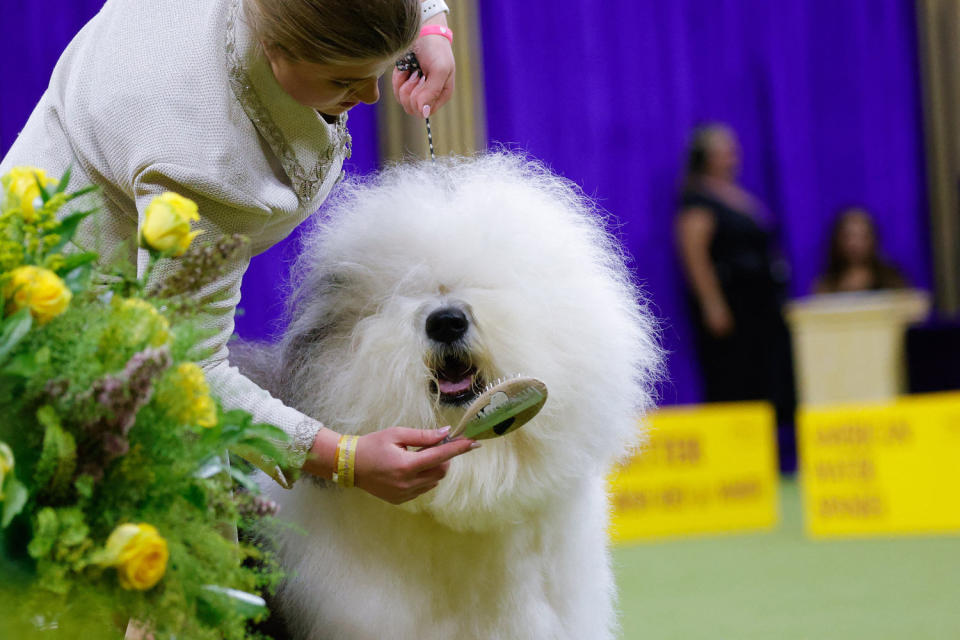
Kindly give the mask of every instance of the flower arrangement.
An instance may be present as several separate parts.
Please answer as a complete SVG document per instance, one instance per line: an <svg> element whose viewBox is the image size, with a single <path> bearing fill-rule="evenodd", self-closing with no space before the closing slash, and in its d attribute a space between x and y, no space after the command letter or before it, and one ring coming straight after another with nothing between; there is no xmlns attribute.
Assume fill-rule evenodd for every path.
<svg viewBox="0 0 960 640"><path fill-rule="evenodd" d="M224 410L212 394L198 362L204 355L197 346L205 336L195 319L202 309L191 294L215 277L224 262L247 242L240 236L223 237L202 245L195 242L196 204L174 193L161 194L148 207L139 242L151 254L147 274L139 278L125 266L100 267L97 253L79 250L73 241L80 224L96 210L79 208L90 188L68 193L69 173L56 181L39 169L20 166L1 178L0 213L0 586L0 638L120 637L129 619L158 638L256 638L249 624L267 614L259 592L276 584L280 573L260 547L234 541L235 523L270 512L242 462L228 459L228 451L286 467L286 434L272 426L253 423L248 413ZM160 260L175 260L179 267L159 284L150 281L149 274Z"/></svg>

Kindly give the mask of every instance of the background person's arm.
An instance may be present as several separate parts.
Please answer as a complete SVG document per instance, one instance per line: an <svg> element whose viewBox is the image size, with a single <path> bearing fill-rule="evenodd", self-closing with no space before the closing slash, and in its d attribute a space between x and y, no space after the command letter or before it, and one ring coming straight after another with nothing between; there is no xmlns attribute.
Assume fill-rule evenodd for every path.
<svg viewBox="0 0 960 640"><path fill-rule="evenodd" d="M700 207L691 207L680 212L677 221L677 242L681 259L687 279L701 307L704 322L711 333L719 338L728 335L734 331L734 320L728 304L723 295L717 275L710 258L710 247L715 231L716 224L713 214L707 209Z"/></svg>

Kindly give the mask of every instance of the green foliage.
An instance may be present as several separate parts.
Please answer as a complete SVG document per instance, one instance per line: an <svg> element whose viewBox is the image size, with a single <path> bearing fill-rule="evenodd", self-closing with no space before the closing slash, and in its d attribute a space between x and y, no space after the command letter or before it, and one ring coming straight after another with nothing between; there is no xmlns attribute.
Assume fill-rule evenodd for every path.
<svg viewBox="0 0 960 640"><path fill-rule="evenodd" d="M64 595L68 594L72 587L71 573L82 571L88 564L88 555L93 546L93 542L89 537L89 528L86 524L83 511L74 507L59 509L44 507L36 515L34 525L34 536L27 548L29 555L37 561L38 575L38 586L55 594Z"/></svg>
<svg viewBox="0 0 960 640"><path fill-rule="evenodd" d="M16 515L18 515L25 505L29 496L26 486L18 480L15 476L11 475L5 477L2 489L3 498L2 513L0 517L0 527L5 529Z"/></svg>
<svg viewBox="0 0 960 640"><path fill-rule="evenodd" d="M42 346L34 352L22 352L11 358L7 365L1 371L8 376L15 376L25 378L29 378L37 372L39 368L49 363L50 359L50 349L46 346Z"/></svg>
<svg viewBox="0 0 960 640"><path fill-rule="evenodd" d="M68 215L59 221L58 225L54 227L52 235L57 235L57 240L48 249L49 253L57 254L62 252L73 238L77 231L81 222L96 211L93 209L78 212ZM93 254L95 260L96 254Z"/></svg>
<svg viewBox="0 0 960 640"><path fill-rule="evenodd" d="M31 315L28 309L22 309L3 320L0 324L0 364L2 364L10 353L19 343L29 331L33 324Z"/></svg>
<svg viewBox="0 0 960 640"><path fill-rule="evenodd" d="M58 416L53 408L45 404L37 410L37 422L45 429L40 459L36 467L33 486L38 491L55 499L62 499L70 487L77 463L76 443L73 435L63 430Z"/></svg>
<svg viewBox="0 0 960 640"><path fill-rule="evenodd" d="M94 264L98 257L98 254L91 252L73 253L66 257L63 262L56 271L73 294L79 293L86 289L93 272Z"/></svg>

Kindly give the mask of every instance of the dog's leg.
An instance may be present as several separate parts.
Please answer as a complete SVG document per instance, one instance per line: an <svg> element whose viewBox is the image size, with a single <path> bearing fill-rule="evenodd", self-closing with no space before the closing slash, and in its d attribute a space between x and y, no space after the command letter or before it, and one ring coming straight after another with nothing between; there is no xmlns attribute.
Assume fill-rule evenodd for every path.
<svg viewBox="0 0 960 640"><path fill-rule="evenodd" d="M608 512L605 482L598 477L587 481L567 495L558 505L555 524L551 529L554 533L553 548L549 551L548 579L550 600L560 619L563 631L557 638L564 640L609 640L615 637L617 625L615 611L616 589L609 556L607 529Z"/></svg>

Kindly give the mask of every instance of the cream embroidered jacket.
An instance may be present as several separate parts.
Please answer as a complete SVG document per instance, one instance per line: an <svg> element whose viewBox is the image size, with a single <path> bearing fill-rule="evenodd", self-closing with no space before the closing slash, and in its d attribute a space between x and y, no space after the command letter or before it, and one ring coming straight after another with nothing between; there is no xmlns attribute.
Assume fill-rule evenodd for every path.
<svg viewBox="0 0 960 640"><path fill-rule="evenodd" d="M208 346L216 353L201 364L226 407L249 410L256 420L276 424L293 437L299 461L304 458L321 424L282 404L229 365L227 342L233 331L235 309L240 297L240 281L252 257L283 239L319 206L339 178L349 146L345 115L330 125L312 109L299 104L282 91L244 21L241 0L108 0L102 10L74 38L55 67L50 84L0 167L0 174L17 165L35 165L56 177L73 164L72 188L92 183L100 186L105 211L78 234L77 243L108 257L124 251L142 273L147 257L134 243L146 204L156 195L169 189L197 201L207 238L222 233L242 233L252 240L249 251L229 266L227 273L201 293L214 299L208 325L217 332ZM289 484L278 469L270 471L283 484Z"/></svg>

